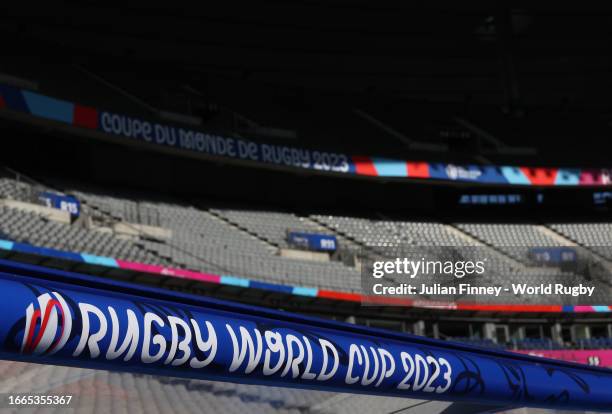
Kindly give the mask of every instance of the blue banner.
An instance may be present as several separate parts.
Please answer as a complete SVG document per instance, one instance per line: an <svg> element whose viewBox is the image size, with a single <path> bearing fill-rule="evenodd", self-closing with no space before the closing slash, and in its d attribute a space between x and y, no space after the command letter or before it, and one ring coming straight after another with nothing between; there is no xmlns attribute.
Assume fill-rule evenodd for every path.
<svg viewBox="0 0 612 414"><path fill-rule="evenodd" d="M80 213L80 202L76 197L68 195L64 195L46 191L39 194L39 199L44 202L47 207L54 208L69 212L73 217L78 217Z"/></svg>
<svg viewBox="0 0 612 414"><path fill-rule="evenodd" d="M237 138L228 137L206 133L200 131L157 123L114 113L101 111L99 115L98 125L103 132L145 142L212 155L248 161L253 161L282 166L287 166L326 171L346 173L350 171L350 158L345 154L340 153L310 150L280 145L264 144Z"/></svg>
<svg viewBox="0 0 612 414"><path fill-rule="evenodd" d="M323 172L346 173L364 176L443 180L447 182L467 182L510 185L543 186L612 186L612 170L608 168L546 168L528 166L458 165L445 163L383 158L372 156L313 150L282 145L267 144L249 140L209 133L184 125L163 123L108 111L3 84L0 84L0 110L27 114L37 118L97 131L126 139L163 146L205 155L243 161L248 161L269 165L295 167ZM603 202L596 196L595 203Z"/></svg>
<svg viewBox="0 0 612 414"><path fill-rule="evenodd" d="M335 251L337 248L337 240L335 236L331 235L313 233L299 232L288 232L287 237L288 243L291 245L314 251Z"/></svg>
<svg viewBox="0 0 612 414"><path fill-rule="evenodd" d="M545 263L556 264L577 262L577 255L575 249L568 247L538 247L529 249L529 254L532 260L539 263Z"/></svg>
<svg viewBox="0 0 612 414"><path fill-rule="evenodd" d="M405 397L433 400L445 400L565 409L609 410L612 406L612 371L604 369L439 341L216 300L31 266L0 261L0 289L3 293L0 309L0 358L102 369L121 370L159 375Z"/></svg>

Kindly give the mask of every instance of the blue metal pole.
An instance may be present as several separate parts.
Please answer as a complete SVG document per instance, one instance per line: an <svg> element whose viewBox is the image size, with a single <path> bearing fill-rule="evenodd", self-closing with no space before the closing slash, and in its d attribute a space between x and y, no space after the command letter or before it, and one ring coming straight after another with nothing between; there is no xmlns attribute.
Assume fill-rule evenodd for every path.
<svg viewBox="0 0 612 414"><path fill-rule="evenodd" d="M460 401L563 409L612 410L612 371L605 369L440 341L307 317L289 313L217 300L0 260L0 358L33 362L212 380L437 400Z"/></svg>

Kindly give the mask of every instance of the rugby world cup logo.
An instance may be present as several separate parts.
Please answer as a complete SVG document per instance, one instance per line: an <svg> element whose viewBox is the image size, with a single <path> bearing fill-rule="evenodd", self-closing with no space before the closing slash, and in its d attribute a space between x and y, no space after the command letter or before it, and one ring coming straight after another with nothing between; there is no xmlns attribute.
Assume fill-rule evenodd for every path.
<svg viewBox="0 0 612 414"><path fill-rule="evenodd" d="M61 295L55 291L51 293L45 293L37 297L37 302L31 303L26 309L26 318L25 329L20 353L40 355L51 355L60 350L65 345L69 338L72 327L72 315L69 306Z"/></svg>

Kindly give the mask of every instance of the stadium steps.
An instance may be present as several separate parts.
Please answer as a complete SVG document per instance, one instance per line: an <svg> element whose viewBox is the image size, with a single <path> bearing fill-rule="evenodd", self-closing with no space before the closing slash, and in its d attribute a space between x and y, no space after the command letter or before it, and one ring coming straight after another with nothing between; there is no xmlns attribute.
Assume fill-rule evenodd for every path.
<svg viewBox="0 0 612 414"><path fill-rule="evenodd" d="M93 205L87 203L87 200L80 200L82 207L79 219L66 225L70 227L90 227L94 218L91 212L91 210L99 214L95 218L102 221L103 226L107 224L116 222L117 219ZM35 179L18 171L5 167L5 170L11 173L26 179L30 183L42 189L51 191L63 194L67 193L65 189L50 183L46 180L37 178ZM149 253L162 260L161 263L172 263L172 261L167 259L165 260L157 254L157 252L147 249L139 243L132 243L132 245L143 252ZM43 215L37 214L46 220L48 220Z"/></svg>
<svg viewBox="0 0 612 414"><path fill-rule="evenodd" d="M200 211L207 213L211 217L225 224L242 233L247 235L251 238L263 243L267 246L271 253L275 253L279 251L280 246L273 241L268 239L230 219L218 213L213 210L206 208L201 208Z"/></svg>
<svg viewBox="0 0 612 414"><path fill-rule="evenodd" d="M340 247L335 253L335 256L332 256L332 260L337 260L349 268L360 269L354 262L350 264L346 263L342 258L342 253L338 255L339 252L346 251L352 256L358 256L357 252L363 251L368 248L361 246L350 240L336 230L330 228L324 224L317 221L314 217L298 215L297 217L302 221L323 234L329 234L335 236Z"/></svg>
<svg viewBox="0 0 612 414"><path fill-rule="evenodd" d="M98 213L97 220L101 220L102 225L108 227L112 228L115 223L120 222L129 226L130 223L120 218L103 209L86 199L80 199L81 203L88 209L90 208L94 210ZM185 269L190 267L175 260L171 254L162 254L157 249L149 248L137 240L132 242L132 244L145 253L149 253L155 257L158 258L160 263L166 263L171 264L173 267ZM174 244L169 241L165 241L165 244L169 246L176 251L179 251L184 254L190 256L206 265L211 265L221 271L226 271L227 269L215 263L211 263L205 260L189 251Z"/></svg>
<svg viewBox="0 0 612 414"><path fill-rule="evenodd" d="M581 244L577 241L564 234L561 233L551 227L547 225L539 225L537 228L548 236L562 243L567 246L578 247L582 248L586 250L592 255L598 259L605 267L608 271L612 272L612 263L609 259L605 257L589 246ZM612 282L607 280L603 280L603 282L611 286L612 286Z"/></svg>
<svg viewBox="0 0 612 414"><path fill-rule="evenodd" d="M580 245L577 242L567 237L544 225L536 225L535 228L539 231L543 233L547 236L559 242L564 246L571 246L575 247Z"/></svg>
<svg viewBox="0 0 612 414"><path fill-rule="evenodd" d="M336 236L339 242L346 246L350 250L357 252L361 251L370 253L375 255L379 255L379 253L375 252L372 248L364 244L364 243L342 231L334 228L324 222L319 220L313 216L308 216L309 220L315 225L320 228L326 233L332 234Z"/></svg>
<svg viewBox="0 0 612 414"><path fill-rule="evenodd" d="M515 268L518 270L523 270L527 267L523 263L512 257L506 254L502 251L498 249L493 245L488 244L475 236L464 231L451 224L447 224L443 223L445 230L454 235L462 239L471 244L473 244L478 247L485 247L489 249L497 258L505 262L510 266Z"/></svg>
<svg viewBox="0 0 612 414"><path fill-rule="evenodd" d="M94 216L87 212L87 209L91 209L97 212L98 214L95 219L99 220L103 227L112 227L116 222L121 222L129 226L131 224L120 219L114 216L95 205L84 199L80 200L82 206L86 207L81 209L87 214L91 216L93 221ZM175 262L171 258L164 255L160 255L158 251L148 248L137 241L133 241L132 244L143 252L148 253L159 259L161 263L172 263L173 266L183 268L185 267Z"/></svg>
<svg viewBox="0 0 612 414"><path fill-rule="evenodd" d="M315 228L319 231L325 234L329 234L334 235L337 239L340 246L346 246L347 249L353 251L358 250L364 248L353 241L342 235L336 230L332 229L324 224L319 222L315 218L311 217L301 216L300 214L299 219Z"/></svg>
<svg viewBox="0 0 612 414"><path fill-rule="evenodd" d="M104 227L113 228L116 223L123 223L124 225L131 226L131 223L127 221L122 217L114 214L112 210L108 210L96 204L96 201L85 197L80 198L82 206L85 206L84 210L91 210L95 211L97 215L91 217L98 221ZM188 268L194 270L190 266L176 260L172 253L165 254L161 253L159 249L150 248L140 240L136 240L131 243L143 252L148 253L157 258L162 263L169 264L174 267L184 269ZM200 257L192 252L173 243L169 240L165 240L163 244L178 252L191 257L207 266L211 266L220 271L228 271L224 267L206 260ZM205 214L201 209L200 211Z"/></svg>

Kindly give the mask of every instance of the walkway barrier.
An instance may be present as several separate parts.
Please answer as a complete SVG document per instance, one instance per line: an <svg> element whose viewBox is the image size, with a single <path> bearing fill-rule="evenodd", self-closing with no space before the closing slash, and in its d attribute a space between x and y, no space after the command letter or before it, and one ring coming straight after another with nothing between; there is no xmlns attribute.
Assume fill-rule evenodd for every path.
<svg viewBox="0 0 612 414"><path fill-rule="evenodd" d="M521 407L526 406L563 409L612 410L612 370L453 343L302 316L285 312L261 308L7 261L0 259L0 358L5 359L180 377L345 392L406 397L430 400L464 401Z"/></svg>

